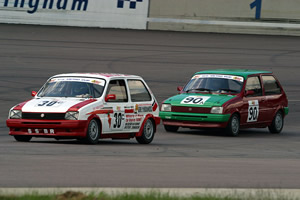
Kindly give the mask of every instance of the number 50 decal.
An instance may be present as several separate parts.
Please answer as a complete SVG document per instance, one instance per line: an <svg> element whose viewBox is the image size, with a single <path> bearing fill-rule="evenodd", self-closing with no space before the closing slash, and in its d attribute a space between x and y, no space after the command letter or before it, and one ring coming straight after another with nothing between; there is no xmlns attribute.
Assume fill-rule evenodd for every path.
<svg viewBox="0 0 300 200"><path fill-rule="evenodd" d="M247 122L256 122L258 118L259 114L259 105L258 100L254 100L252 101L248 101L249 106L248 109L248 115Z"/></svg>

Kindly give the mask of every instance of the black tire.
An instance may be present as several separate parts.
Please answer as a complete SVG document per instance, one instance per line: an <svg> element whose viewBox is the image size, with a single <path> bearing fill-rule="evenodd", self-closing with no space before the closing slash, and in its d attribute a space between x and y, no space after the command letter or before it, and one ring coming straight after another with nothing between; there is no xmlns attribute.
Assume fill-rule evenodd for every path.
<svg viewBox="0 0 300 200"><path fill-rule="evenodd" d="M180 127L176 126L164 125L165 130L168 132L177 132L179 128Z"/></svg>
<svg viewBox="0 0 300 200"><path fill-rule="evenodd" d="M147 144L151 143L154 137L155 131L155 127L153 121L151 119L147 119L147 120L144 125L143 129L142 136L138 137L136 137L137 142L141 144Z"/></svg>
<svg viewBox="0 0 300 200"><path fill-rule="evenodd" d="M273 120L271 125L269 126L268 127L268 128L271 133L278 134L282 131L284 124L284 117L282 112L280 111L278 111L275 116Z"/></svg>
<svg viewBox="0 0 300 200"><path fill-rule="evenodd" d="M238 115L239 114L233 114L230 119L226 128L226 130L227 134L231 136L236 137L239 135L240 127L240 119Z"/></svg>
<svg viewBox="0 0 300 200"><path fill-rule="evenodd" d="M14 135L15 140L21 142L29 142L32 138L32 136L22 135Z"/></svg>
<svg viewBox="0 0 300 200"><path fill-rule="evenodd" d="M98 122L96 121L98 120L92 119L89 124L88 127L87 133L86 135L85 142L89 144L97 144L100 136L100 127Z"/></svg>

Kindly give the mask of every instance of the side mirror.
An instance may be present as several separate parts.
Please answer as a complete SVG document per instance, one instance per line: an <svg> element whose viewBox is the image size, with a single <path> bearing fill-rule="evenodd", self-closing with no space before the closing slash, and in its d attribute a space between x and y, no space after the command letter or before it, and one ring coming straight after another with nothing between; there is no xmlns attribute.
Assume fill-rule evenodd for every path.
<svg viewBox="0 0 300 200"><path fill-rule="evenodd" d="M183 87L182 86L178 86L177 88L177 92L178 90L179 92L183 90Z"/></svg>
<svg viewBox="0 0 300 200"><path fill-rule="evenodd" d="M105 101L108 102L110 100L116 100L116 95L114 94L110 94L105 97Z"/></svg>
<svg viewBox="0 0 300 200"><path fill-rule="evenodd" d="M36 91L32 91L31 94L32 97L34 97L38 94L37 93Z"/></svg>
<svg viewBox="0 0 300 200"><path fill-rule="evenodd" d="M247 92L246 90L245 96L250 96L255 94L256 93L252 90L248 90Z"/></svg>

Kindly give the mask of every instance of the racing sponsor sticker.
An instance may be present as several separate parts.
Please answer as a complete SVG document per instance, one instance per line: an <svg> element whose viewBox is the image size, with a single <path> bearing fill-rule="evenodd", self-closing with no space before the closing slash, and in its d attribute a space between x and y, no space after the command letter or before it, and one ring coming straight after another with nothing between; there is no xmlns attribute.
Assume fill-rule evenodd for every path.
<svg viewBox="0 0 300 200"><path fill-rule="evenodd" d="M253 101L248 101L249 106L248 109L248 115L247 122L256 122L258 118L259 114L259 104L258 100L251 100Z"/></svg>
<svg viewBox="0 0 300 200"><path fill-rule="evenodd" d="M210 97L204 96L189 96L185 98L181 101L181 104L192 104L203 105L209 98L210 100Z"/></svg>
<svg viewBox="0 0 300 200"><path fill-rule="evenodd" d="M143 118L144 118L144 115L136 114L132 115L126 115L126 120L124 129L139 129Z"/></svg>
<svg viewBox="0 0 300 200"><path fill-rule="evenodd" d="M206 78L219 78L226 79L235 80L240 82L244 82L244 78L240 76L227 75L217 74L200 74L193 76L192 80L193 79Z"/></svg>
<svg viewBox="0 0 300 200"><path fill-rule="evenodd" d="M68 77L63 77L61 78L53 78L49 81L50 83L55 82L65 81L72 82L79 82L90 83L98 85L104 86L105 82L104 80L95 79L91 78L84 78Z"/></svg>

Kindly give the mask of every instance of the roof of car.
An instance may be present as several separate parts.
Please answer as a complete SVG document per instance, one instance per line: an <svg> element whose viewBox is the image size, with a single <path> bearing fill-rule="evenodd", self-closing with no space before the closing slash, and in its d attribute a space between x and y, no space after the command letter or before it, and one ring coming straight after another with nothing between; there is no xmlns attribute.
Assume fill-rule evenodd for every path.
<svg viewBox="0 0 300 200"><path fill-rule="evenodd" d="M255 74L268 74L273 72L269 71L253 70L243 69L218 69L214 70L209 70L201 71L194 74L222 74L227 75L244 76L242 77L247 78L247 76Z"/></svg>
<svg viewBox="0 0 300 200"><path fill-rule="evenodd" d="M135 78L140 78L140 76L134 75L121 74L113 73L68 73L64 74L59 74L52 77L83 77L98 78L102 78L106 79L111 78L122 78L126 77Z"/></svg>

